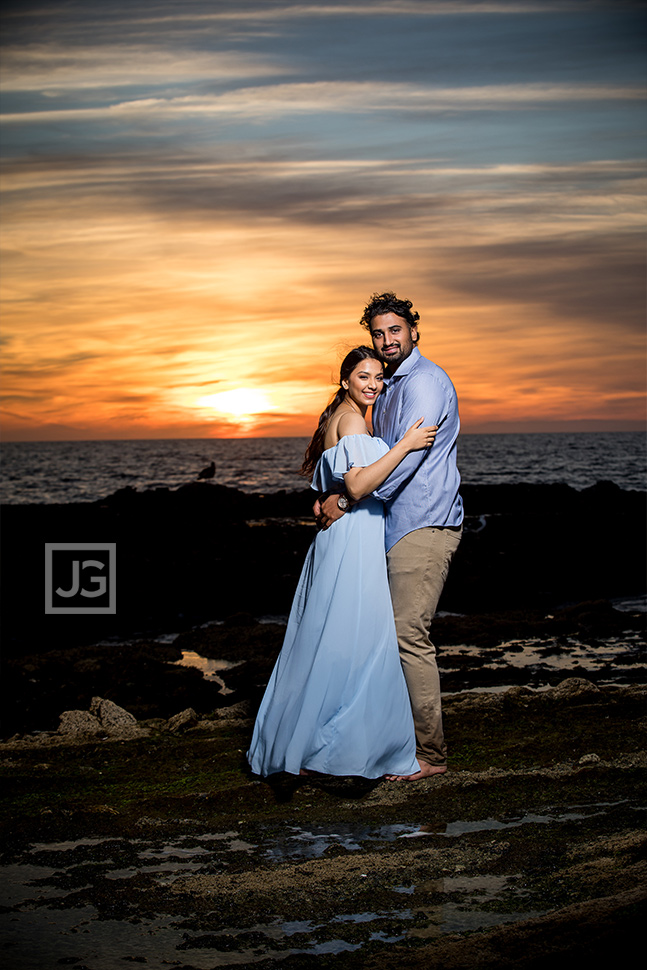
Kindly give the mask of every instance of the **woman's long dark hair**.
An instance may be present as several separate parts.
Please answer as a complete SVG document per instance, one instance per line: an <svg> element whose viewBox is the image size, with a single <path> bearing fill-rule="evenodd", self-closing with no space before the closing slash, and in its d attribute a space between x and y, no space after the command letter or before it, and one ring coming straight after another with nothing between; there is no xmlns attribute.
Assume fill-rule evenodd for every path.
<svg viewBox="0 0 647 970"><path fill-rule="evenodd" d="M323 445L328 422L330 418L345 398L346 392L341 383L348 379L355 368L362 360L371 359L381 361L372 347L360 346L350 351L344 359L340 367L339 388L331 401L319 417L318 425L306 450L304 458L299 474L311 481L316 465L323 452Z"/></svg>

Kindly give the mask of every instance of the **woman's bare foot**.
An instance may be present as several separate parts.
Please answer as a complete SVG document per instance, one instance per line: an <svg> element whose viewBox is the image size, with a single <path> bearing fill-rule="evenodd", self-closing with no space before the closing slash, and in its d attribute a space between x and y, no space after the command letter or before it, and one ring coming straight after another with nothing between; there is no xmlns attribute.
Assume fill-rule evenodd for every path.
<svg viewBox="0 0 647 970"><path fill-rule="evenodd" d="M415 781L435 775L444 774L447 770L447 765L431 765L421 759L417 759L420 766L420 770L412 775L406 776L402 776L388 775L384 776L386 780L393 781L398 780Z"/></svg>

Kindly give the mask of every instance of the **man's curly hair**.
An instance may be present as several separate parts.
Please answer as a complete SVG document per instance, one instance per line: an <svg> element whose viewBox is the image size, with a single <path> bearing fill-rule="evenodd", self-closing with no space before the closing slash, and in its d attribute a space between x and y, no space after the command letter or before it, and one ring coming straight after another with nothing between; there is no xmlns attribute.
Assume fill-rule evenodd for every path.
<svg viewBox="0 0 647 970"><path fill-rule="evenodd" d="M412 327L418 327L419 315L413 308L413 303L409 300L398 299L394 292L386 292L382 294L374 293L366 307L360 320L360 325L370 332L370 326L372 319L376 316L393 313L401 317Z"/></svg>

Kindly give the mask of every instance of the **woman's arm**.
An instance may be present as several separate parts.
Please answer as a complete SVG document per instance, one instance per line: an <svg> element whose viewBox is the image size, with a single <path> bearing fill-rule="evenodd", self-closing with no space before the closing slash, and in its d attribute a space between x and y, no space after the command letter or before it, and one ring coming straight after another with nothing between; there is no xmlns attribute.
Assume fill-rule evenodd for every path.
<svg viewBox="0 0 647 970"><path fill-rule="evenodd" d="M423 449L432 445L436 434L436 426L419 427L424 419L420 418L410 427L402 438L383 456L371 464L363 467L353 467L344 476L344 481L349 498L356 503L379 487L388 476L399 464L405 456L411 452Z"/></svg>

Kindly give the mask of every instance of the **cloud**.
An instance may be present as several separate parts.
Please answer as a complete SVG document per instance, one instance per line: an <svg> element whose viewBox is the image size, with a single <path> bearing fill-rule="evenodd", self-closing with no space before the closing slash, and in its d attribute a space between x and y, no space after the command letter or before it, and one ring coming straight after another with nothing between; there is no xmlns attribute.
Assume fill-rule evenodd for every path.
<svg viewBox="0 0 647 970"><path fill-rule="evenodd" d="M123 44L94 45L83 48L64 46L53 43L40 43L6 49L0 62L2 85L4 93L35 91L73 94L77 97L86 90L105 89L146 85L176 88L188 83L205 82L211 84L243 78L268 77L289 72L287 66L257 54L223 50L219 51L192 50L173 47L166 50L146 45Z"/></svg>
<svg viewBox="0 0 647 970"><path fill-rule="evenodd" d="M645 284L643 242L639 234L610 232L594 237L572 233L535 240L521 237L501 243L490 242L482 246L459 246L442 262L443 288L474 298L481 303L511 303L544 308L574 328L577 323L609 329L633 331L642 335L644 331Z"/></svg>
<svg viewBox="0 0 647 970"><path fill-rule="evenodd" d="M484 14L544 13L550 5L555 13L572 11L579 8L578 0L543 0L542 4L534 0L505 0L498 2L459 0L391 0L385 3L373 0L367 0L363 3L352 2L342 3L319 3L315 2L290 4L280 3L238 11L221 11L214 13L183 13L178 15L181 20L191 19L200 22L215 20L255 21L309 17L320 18L327 17L386 16L390 18L403 15L428 16L446 16Z"/></svg>
<svg viewBox="0 0 647 970"><path fill-rule="evenodd" d="M15 4L6 38L5 151L2 236L8 408L36 425L84 437L311 432L345 351L367 340L356 320L373 290L393 289L412 298L423 315L422 350L447 368L459 388L466 428L505 421L636 419L643 378L639 239L644 172L637 117L644 96L635 62L634 5L602 3L233 3L155 2L143 5L73 1L62 5ZM226 391L245 386L268 393L276 409L256 430L204 421L196 402L210 388Z"/></svg>
<svg viewBox="0 0 647 970"><path fill-rule="evenodd" d="M276 225L347 225L356 229L408 224L420 243L430 244L440 232L445 245L507 237L549 240L569 233L599 235L639 229L644 175L643 162L604 160L569 164L535 164L451 165L435 159L363 159L282 157L286 147L279 146L262 158L240 158L239 146L219 147L217 158L205 154L107 155L100 160L80 156L17 160L4 166L5 249L21 223L27 227L32 217L45 226L45 212L36 202L41 196L52 219L58 219L58 234L77 231L77 214L92 211L96 239L126 245L141 232L135 228L138 214L152 213L170 223L203 224L203 231L244 219L247 232L258 231L268 218ZM84 241L91 240L89 222L83 230ZM121 206L130 215L114 219Z"/></svg>
<svg viewBox="0 0 647 970"><path fill-rule="evenodd" d="M645 88L636 85L550 84L487 85L473 87L445 88L404 83L322 81L318 82L271 84L215 94L139 98L95 107L53 108L44 110L5 112L0 118L5 123L40 123L46 121L112 121L139 115L153 117L232 116L266 124L271 118L318 113L333 113L399 112L432 114L455 111L527 110L531 107L588 102L645 100Z"/></svg>
<svg viewBox="0 0 647 970"><path fill-rule="evenodd" d="M20 279L19 265L28 272L35 238L39 228L44 238L37 248L41 259L78 259L90 269L93 260L106 260L116 284L110 301L120 303L134 271L138 274L138 295L126 299L139 313L151 294L168 289L158 270L162 264L177 293L210 296L227 273L235 281L237 262L247 254L259 260L257 276L263 277L263 262L269 259L277 280L294 272L303 260L286 265L306 240L309 226L320 231L312 262L324 275L330 246L338 248L338 260L351 259L357 269L372 231L380 231L380 256L398 261L399 233L407 232L434 261L447 289L491 301L552 303L568 315L591 314L595 320L612 311L615 319L630 318L640 300L636 205L642 166L634 162L603 161L565 165L450 166L429 160L262 159L236 163L201 157L115 156L97 162L75 157L9 165L5 179L5 246L14 248L14 280ZM40 286L54 287L57 302L66 299L73 320L75 304L95 301L91 274L87 280L59 272L41 275ZM177 250L173 257L159 261L159 246ZM336 224L345 226L345 240L334 236ZM224 286L220 298L226 306L230 299ZM180 352L172 340L166 352ZM157 220L156 234L151 236L152 219ZM35 201L42 192L45 209ZM30 209L23 206L27 191ZM618 307L617 291L624 295Z"/></svg>
<svg viewBox="0 0 647 970"><path fill-rule="evenodd" d="M128 30L135 33L140 26L149 31L154 26L156 36L167 29L175 34L181 30L203 30L208 23L223 26L231 23L235 31L274 21L289 21L352 18L383 17L390 20L401 17L471 17L475 15L504 15L547 14L551 16L568 15L591 6L590 0L484 0L402 0L327 3L320 3L315 0L294 3L266 0L243 7L238 2L229 6L212 4L208 7L194 0L149 2L144 9L125 2L112 2L108 10L102 3L97 14L88 2L81 2L84 16L61 17L56 8L51 12L40 2L6 0L5 19L14 31L29 23L34 15L46 23L54 24L61 33L68 33L75 37L97 36L99 29L109 35L114 31ZM77 4L67 4L73 16ZM628 2L625 6L641 6Z"/></svg>

